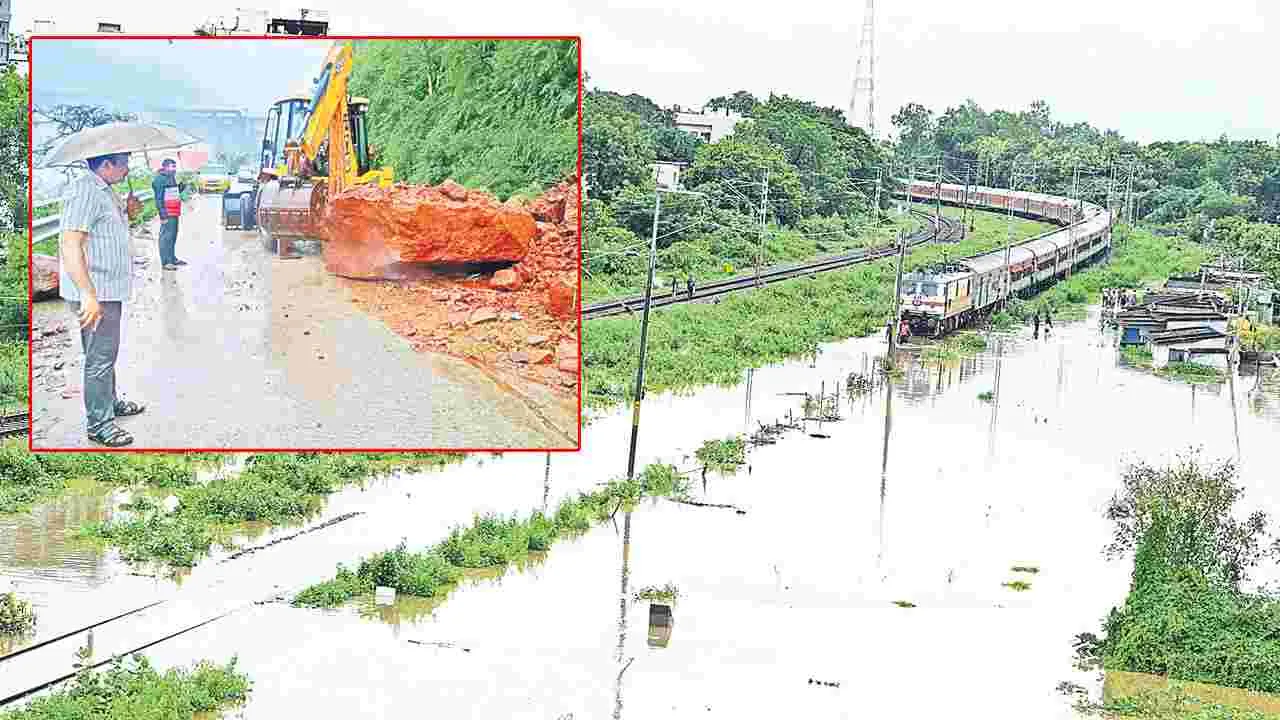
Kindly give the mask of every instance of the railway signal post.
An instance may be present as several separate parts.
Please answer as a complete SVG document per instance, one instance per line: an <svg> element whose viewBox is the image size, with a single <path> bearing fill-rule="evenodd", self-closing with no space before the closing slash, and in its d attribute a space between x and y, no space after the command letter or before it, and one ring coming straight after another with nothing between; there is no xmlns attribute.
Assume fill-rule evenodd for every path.
<svg viewBox="0 0 1280 720"><path fill-rule="evenodd" d="M705 197L704 193L672 189L656 188L655 197L654 215L649 253L648 269L640 338L639 353L633 404L633 420L628 461L627 478L632 480L634 473L641 403L644 395L644 375L646 355L648 322L652 300L653 286L656 264L656 242L658 234L660 211L660 199L663 192Z"/></svg>

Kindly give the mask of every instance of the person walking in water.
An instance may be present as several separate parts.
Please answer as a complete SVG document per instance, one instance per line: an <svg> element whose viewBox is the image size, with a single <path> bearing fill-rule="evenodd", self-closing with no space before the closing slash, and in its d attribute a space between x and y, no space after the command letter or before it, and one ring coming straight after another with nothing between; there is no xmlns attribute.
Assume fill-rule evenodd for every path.
<svg viewBox="0 0 1280 720"><path fill-rule="evenodd" d="M1034 327L1033 334L1033 338L1038 339L1040 334L1040 317L1038 312L1033 315Z"/></svg>
<svg viewBox="0 0 1280 720"><path fill-rule="evenodd" d="M1051 336L1052 327L1052 320L1050 311L1047 307L1045 310L1045 327L1044 331L1046 339Z"/></svg>

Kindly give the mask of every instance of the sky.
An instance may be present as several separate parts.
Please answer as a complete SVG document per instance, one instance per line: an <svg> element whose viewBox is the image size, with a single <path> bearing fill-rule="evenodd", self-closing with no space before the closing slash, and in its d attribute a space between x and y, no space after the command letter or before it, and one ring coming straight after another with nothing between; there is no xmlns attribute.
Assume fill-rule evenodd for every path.
<svg viewBox="0 0 1280 720"><path fill-rule="evenodd" d="M214 106L246 109L255 116L263 114L281 96L310 85L310 79L317 74L332 41L320 40L292 41L249 40L184 40L173 42L147 39L75 40L35 40L32 44L32 83L37 107L49 97L54 102L75 102L72 98L85 97L85 101L129 111L141 110L145 104L160 107Z"/></svg>
<svg viewBox="0 0 1280 720"><path fill-rule="evenodd" d="M1274 73L1280 29L1280 4L1270 0L1077 0L1071 2L1036 0L913 0L909 3L878 2L876 43L877 127L891 132L890 117L902 105L915 101L939 113L970 98L986 109L1021 110L1040 98L1048 102L1056 120L1084 121L1140 141L1215 139L1219 136L1275 142L1280 131L1280 92ZM570 34L583 36L584 65L592 87L645 95L662 105L699 106L711 97L743 89L759 96L782 94L848 109L864 8L863 0L746 3L739 0L664 0L423 3L411 8L401 0L361 0L357 17L344 5L327 8L333 34ZM99 20L122 23L125 33L186 33L218 11L181 3L116 3L102 16L102 4L76 0L14 0L13 28L26 31L35 19L54 19L58 32L90 32ZM209 91L226 86L211 72L189 83ZM261 82L263 69L239 76L227 66L218 74ZM274 67L237 56L236 67Z"/></svg>

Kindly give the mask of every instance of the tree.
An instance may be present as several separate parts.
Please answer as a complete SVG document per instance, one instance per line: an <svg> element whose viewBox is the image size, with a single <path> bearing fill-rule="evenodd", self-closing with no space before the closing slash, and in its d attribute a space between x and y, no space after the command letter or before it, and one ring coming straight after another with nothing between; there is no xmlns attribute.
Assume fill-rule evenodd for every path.
<svg viewBox="0 0 1280 720"><path fill-rule="evenodd" d="M919 154L931 150L935 140L935 124L932 112L918 103L909 103L901 108L892 116L891 121L897 131L899 154L904 159L910 159Z"/></svg>
<svg viewBox="0 0 1280 720"><path fill-rule="evenodd" d="M583 161L587 183L593 196L610 201L623 187L643 182L651 176L651 166L656 154L651 135L645 131L637 117L606 97L598 97L593 94L586 99L584 110L583 149Z"/></svg>
<svg viewBox="0 0 1280 720"><path fill-rule="evenodd" d="M753 115L760 102L752 94L744 90L740 90L729 96L719 96L712 99L705 105L708 110L728 110L739 114L745 117Z"/></svg>
<svg viewBox="0 0 1280 720"><path fill-rule="evenodd" d="M28 83L26 78L10 67L0 71L0 200L8 220L7 226L16 232L26 228L29 212L27 198L30 176L28 153L30 138L27 127L27 103Z"/></svg>
<svg viewBox="0 0 1280 720"><path fill-rule="evenodd" d="M45 127L52 126L53 137L37 146L34 151L37 158L44 156L59 142L68 136L88 128L95 127L113 122L136 121L138 116L133 113L124 113L93 105L60 104L45 108L37 107L33 109L34 121L36 125Z"/></svg>
<svg viewBox="0 0 1280 720"><path fill-rule="evenodd" d="M744 209L744 194L750 205L760 198L762 180L768 172L768 194L770 215L779 223L788 225L813 212L814 200L806 193L796 168L788 163L783 150L777 145L751 137L739 137L736 133L716 143L699 147L693 164L684 174L685 183L689 188L707 193L713 206L729 209Z"/></svg>
<svg viewBox="0 0 1280 720"><path fill-rule="evenodd" d="M659 127L652 130L652 136L654 141L656 156L658 160L689 163L693 161L697 148L705 142L700 137L673 127Z"/></svg>

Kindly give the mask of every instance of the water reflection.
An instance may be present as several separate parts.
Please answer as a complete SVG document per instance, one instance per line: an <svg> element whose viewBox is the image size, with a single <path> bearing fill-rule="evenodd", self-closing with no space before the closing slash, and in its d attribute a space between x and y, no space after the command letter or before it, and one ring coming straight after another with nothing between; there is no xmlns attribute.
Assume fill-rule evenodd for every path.
<svg viewBox="0 0 1280 720"><path fill-rule="evenodd" d="M622 713L622 689L623 677L627 669L634 658L624 661L625 641L626 637L628 608L630 601L628 585L630 568L630 545L632 521L632 510L626 510L624 519L619 605L618 630L618 641L615 659L619 666L616 682L616 692L613 716L614 720L620 720Z"/></svg>

